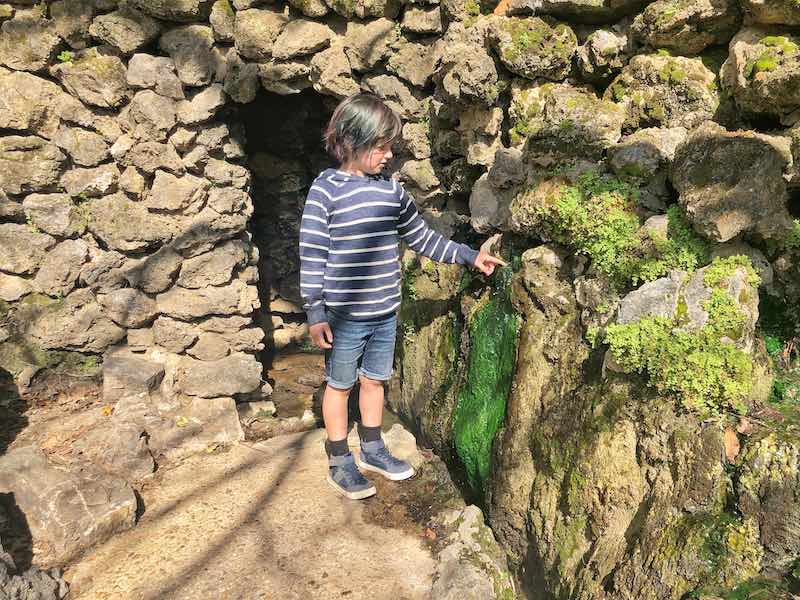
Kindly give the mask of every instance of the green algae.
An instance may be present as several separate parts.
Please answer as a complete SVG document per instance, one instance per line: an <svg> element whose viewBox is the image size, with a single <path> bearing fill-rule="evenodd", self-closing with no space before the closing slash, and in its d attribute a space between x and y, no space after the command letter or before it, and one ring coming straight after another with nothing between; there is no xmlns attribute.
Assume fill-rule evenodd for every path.
<svg viewBox="0 0 800 600"><path fill-rule="evenodd" d="M511 305L509 294L512 271L510 267L502 267L496 272L494 286L486 301L476 309L468 325L471 344L465 379L459 392L453 420L453 436L456 452L464 465L469 483L475 492L482 492L490 474L491 451L495 435L504 421L507 398L513 378L520 318Z"/></svg>

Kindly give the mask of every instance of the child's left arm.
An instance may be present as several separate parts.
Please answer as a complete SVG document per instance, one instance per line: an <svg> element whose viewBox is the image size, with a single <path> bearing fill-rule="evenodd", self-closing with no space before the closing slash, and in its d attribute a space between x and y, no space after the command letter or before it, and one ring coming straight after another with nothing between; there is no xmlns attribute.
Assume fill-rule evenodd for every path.
<svg viewBox="0 0 800 600"><path fill-rule="evenodd" d="M505 265L504 261L485 252L475 250L466 245L451 241L429 227L420 214L412 197L401 186L401 208L397 228L400 236L412 250L439 262L452 264L456 263L474 267L487 275L491 275L496 265Z"/></svg>

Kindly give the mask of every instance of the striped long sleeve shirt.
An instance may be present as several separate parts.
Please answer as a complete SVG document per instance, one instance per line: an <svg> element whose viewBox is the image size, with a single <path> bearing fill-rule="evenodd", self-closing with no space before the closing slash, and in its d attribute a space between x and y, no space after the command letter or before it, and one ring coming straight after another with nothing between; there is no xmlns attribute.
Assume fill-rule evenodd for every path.
<svg viewBox="0 0 800 600"><path fill-rule="evenodd" d="M473 265L479 252L468 246L448 240L428 226L421 216L412 198L397 181L388 179L354 175L328 168L316 178L308 193L301 222L299 241L301 269L300 286L309 325L327 321L326 309L334 310L353 320L367 320L387 316L399 309L401 298L401 273L399 242L403 241L413 250L438 262Z"/></svg>

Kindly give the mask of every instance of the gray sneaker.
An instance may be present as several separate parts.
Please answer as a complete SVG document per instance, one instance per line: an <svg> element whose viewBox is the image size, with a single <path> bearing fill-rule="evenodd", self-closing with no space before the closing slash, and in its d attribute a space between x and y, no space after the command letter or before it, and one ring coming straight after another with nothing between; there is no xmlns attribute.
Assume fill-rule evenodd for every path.
<svg viewBox="0 0 800 600"><path fill-rule="evenodd" d="M361 451L356 463L361 469L376 472L391 480L396 481L408 479L414 475L414 469L406 462L392 456L382 440L378 440L370 442L361 442Z"/></svg>
<svg viewBox="0 0 800 600"><path fill-rule="evenodd" d="M347 498L355 500L367 498L375 494L376 490L373 484L365 478L359 471L356 465L352 452L342 456L329 456L329 473L327 477L328 483L338 492Z"/></svg>

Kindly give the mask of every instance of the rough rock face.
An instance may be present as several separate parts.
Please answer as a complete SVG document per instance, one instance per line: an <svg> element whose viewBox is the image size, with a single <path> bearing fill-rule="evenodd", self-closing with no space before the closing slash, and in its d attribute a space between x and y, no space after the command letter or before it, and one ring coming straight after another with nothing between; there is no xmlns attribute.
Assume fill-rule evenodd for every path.
<svg viewBox="0 0 800 600"><path fill-rule="evenodd" d="M731 133L713 124L706 124L696 130L676 152L673 167L673 182L680 195L680 199L696 229L709 238L719 242L727 241L744 231L751 231L768 238L783 238L791 227L791 218L786 208L786 192L783 174L791 159L787 140L754 133ZM721 161L732 166L723 172L712 167Z"/></svg>
<svg viewBox="0 0 800 600"><path fill-rule="evenodd" d="M134 525L137 503L132 488L122 480L87 470L79 474L71 474L51 464L40 450L28 447L14 450L0 457L0 492L6 493L13 492L15 501L25 516L35 542L33 551L39 564L54 564L68 560L92 545L103 541L116 532L129 528Z"/></svg>
<svg viewBox="0 0 800 600"><path fill-rule="evenodd" d="M545 21L535 18L517 18L497 19L491 24L490 37L501 61L512 73L531 79L542 77L557 81L564 79L570 71L572 57L577 49L576 36L569 27L563 24L551 28Z"/></svg>

